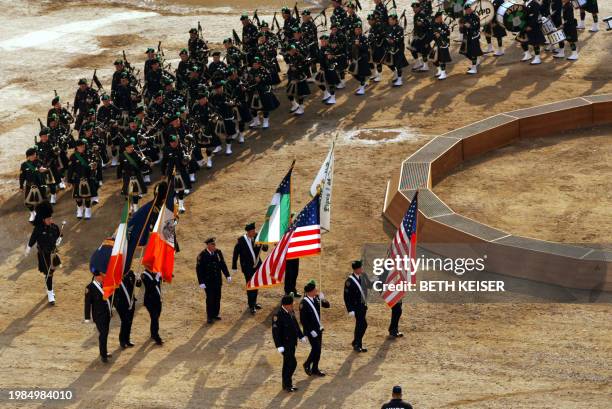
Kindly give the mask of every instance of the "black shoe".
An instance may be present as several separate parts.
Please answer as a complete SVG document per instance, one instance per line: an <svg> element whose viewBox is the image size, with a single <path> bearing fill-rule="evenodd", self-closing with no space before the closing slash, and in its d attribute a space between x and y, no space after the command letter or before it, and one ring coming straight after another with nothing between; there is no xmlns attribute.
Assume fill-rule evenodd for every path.
<svg viewBox="0 0 612 409"><path fill-rule="evenodd" d="M303 366L305 373L309 376L311 376L313 373L310 368L305 362L303 365Z"/></svg>
<svg viewBox="0 0 612 409"><path fill-rule="evenodd" d="M159 337L155 338L153 338L153 339L157 345L163 345L164 341Z"/></svg>
<svg viewBox="0 0 612 409"><path fill-rule="evenodd" d="M312 375L321 377L325 377L326 375L325 373L317 369L312 371Z"/></svg>
<svg viewBox="0 0 612 409"><path fill-rule="evenodd" d="M213 319L215 320L221 320L221 318L222 317L218 316Z"/></svg>
<svg viewBox="0 0 612 409"><path fill-rule="evenodd" d="M214 319L211 318L207 319L207 323L210 324L214 323L213 322L213 320Z"/></svg>
<svg viewBox="0 0 612 409"><path fill-rule="evenodd" d="M390 337L399 338L404 336L405 335L401 332L397 332L395 333L390 333Z"/></svg>
<svg viewBox="0 0 612 409"><path fill-rule="evenodd" d="M263 307L259 304L256 304L255 307L256 310L261 310L262 308Z"/></svg>
<svg viewBox="0 0 612 409"><path fill-rule="evenodd" d="M257 314L256 313L256 308L250 308L250 313L253 315Z"/></svg>
<svg viewBox="0 0 612 409"><path fill-rule="evenodd" d="M355 352L362 353L367 352L367 348L361 347L355 347L353 348Z"/></svg>
<svg viewBox="0 0 612 409"><path fill-rule="evenodd" d="M296 292L293 293L295 299L296 298L301 298L302 296L301 294L296 291Z"/></svg>
<svg viewBox="0 0 612 409"><path fill-rule="evenodd" d="M130 341L128 341L125 345L125 347L130 348L134 347L136 345Z"/></svg>
<svg viewBox="0 0 612 409"><path fill-rule="evenodd" d="M110 357L111 359L112 355L113 354L107 353L106 355L102 356L101 357L102 362L107 363Z"/></svg>
<svg viewBox="0 0 612 409"><path fill-rule="evenodd" d="M290 393L297 391L298 388L293 386L288 386L290 387L284 387L284 390Z"/></svg>

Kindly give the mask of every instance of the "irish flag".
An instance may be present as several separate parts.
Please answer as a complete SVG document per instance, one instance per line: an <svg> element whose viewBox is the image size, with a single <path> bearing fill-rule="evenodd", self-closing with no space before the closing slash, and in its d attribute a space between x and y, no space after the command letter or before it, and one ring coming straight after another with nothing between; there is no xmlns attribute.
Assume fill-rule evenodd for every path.
<svg viewBox="0 0 612 409"><path fill-rule="evenodd" d="M104 298L108 299L121 284L126 257L128 244L127 235L128 207L129 205L127 201L122 212L121 221L117 229L111 254L106 271L106 274L103 283Z"/></svg>
<svg viewBox="0 0 612 409"><path fill-rule="evenodd" d="M151 233L142 258L142 263L149 272L160 273L166 282L171 282L174 267L175 239L175 224L174 201L174 181L172 177L168 186L166 199L164 204L160 210L154 227Z"/></svg>
<svg viewBox="0 0 612 409"><path fill-rule="evenodd" d="M279 242L289 227L289 223L291 211L291 176L295 162L294 160L288 172L279 185L271 201L266 214L264 222L256 238L256 243L271 244Z"/></svg>

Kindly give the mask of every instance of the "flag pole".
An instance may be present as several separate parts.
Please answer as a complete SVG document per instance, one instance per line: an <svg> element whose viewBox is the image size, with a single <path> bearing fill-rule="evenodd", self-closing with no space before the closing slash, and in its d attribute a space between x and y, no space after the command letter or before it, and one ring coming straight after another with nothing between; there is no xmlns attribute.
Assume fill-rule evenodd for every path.
<svg viewBox="0 0 612 409"><path fill-rule="evenodd" d="M117 264L117 258L115 258L113 268L113 284L114 288L110 298L110 306L111 312L110 316L112 320L112 307L114 302L114 298L115 292L117 287L114 274L114 270ZM124 227L126 230L126 234L123 234L121 240L121 244L120 248L123 248L123 243L127 236L127 226L129 222L129 214ZM131 205L130 200L132 187L128 185L127 205L128 213ZM123 279L123 268L121 274ZM108 272L108 266L107 269Z"/></svg>

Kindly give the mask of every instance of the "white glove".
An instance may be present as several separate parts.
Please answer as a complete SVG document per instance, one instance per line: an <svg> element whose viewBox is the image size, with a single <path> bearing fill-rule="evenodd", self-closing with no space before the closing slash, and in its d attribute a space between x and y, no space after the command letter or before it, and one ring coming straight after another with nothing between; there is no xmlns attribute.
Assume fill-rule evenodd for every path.
<svg viewBox="0 0 612 409"><path fill-rule="evenodd" d="M90 320L89 319L85 319L84 318L83 323L88 324L86 323L90 323Z"/></svg>
<svg viewBox="0 0 612 409"><path fill-rule="evenodd" d="M226 279L227 282L230 283L232 282L232 277L230 276L229 275Z"/></svg>
<svg viewBox="0 0 612 409"><path fill-rule="evenodd" d="M307 336L306 338L305 336L300 339L300 340L302 343L306 343L307 341Z"/></svg>
<svg viewBox="0 0 612 409"><path fill-rule="evenodd" d="M350 311L348 315L351 317L355 317L355 313L354 311Z"/></svg>
<svg viewBox="0 0 612 409"><path fill-rule="evenodd" d="M319 298L320 300L324 300L325 298L324 293L320 292L319 294Z"/></svg>
<svg viewBox="0 0 612 409"><path fill-rule="evenodd" d="M207 286L203 283L198 286L202 289L205 289L206 287Z"/></svg>
<svg viewBox="0 0 612 409"><path fill-rule="evenodd" d="M60 245L62 241L62 237L59 237L56 241L56 246L59 246Z"/></svg>
<svg viewBox="0 0 612 409"><path fill-rule="evenodd" d="M30 253L32 248L28 245L26 243L25 253L24 251L25 256L28 256Z"/></svg>
<svg viewBox="0 0 612 409"><path fill-rule="evenodd" d="M285 349L283 348L285 347L278 347L277 349L279 353L283 354Z"/></svg>
<svg viewBox="0 0 612 409"><path fill-rule="evenodd" d="M313 329L310 333L310 335L314 338L316 338L318 335L316 331L314 330Z"/></svg>

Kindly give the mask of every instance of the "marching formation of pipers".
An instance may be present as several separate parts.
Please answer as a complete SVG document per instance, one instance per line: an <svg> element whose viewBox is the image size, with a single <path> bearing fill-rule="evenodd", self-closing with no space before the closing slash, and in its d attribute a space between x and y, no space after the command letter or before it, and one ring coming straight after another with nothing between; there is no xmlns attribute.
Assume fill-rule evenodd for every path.
<svg viewBox="0 0 612 409"><path fill-rule="evenodd" d="M51 216L60 191L71 188L78 219L88 220L110 169L123 181L122 194L130 199L132 213L138 210L139 200L148 191L154 166L158 166L162 178L173 178L179 213L186 212L184 201L201 169L211 169L215 155L231 155L233 143L244 144L247 131L267 130L271 125L271 113L281 106L276 91L284 81L279 60L284 61L286 96L290 102L290 114L299 117L305 113L305 99L319 87L324 105L335 105L337 91L345 89L350 75L356 82L355 96L364 96L369 83L381 82L385 65L391 73L390 87L403 86L403 70L409 66L406 51L413 57L412 72L428 73L430 61L437 68L435 75L440 81L447 78L446 65L451 62L451 30L459 26L460 53L469 60L468 74L477 74L482 54L504 55L503 38L515 31L524 53L522 60L538 65L542 46L554 53L553 57L577 60L577 30L584 29L585 11L593 15L593 32L598 31L597 0L527 0L524 4L513 1L494 0L492 5L483 4L488 0L448 1L434 5L430 0L413 1L413 30L408 33L406 11L398 14L394 1L374 0L374 10L367 15L367 26L357 14L361 3L332 0L332 11L328 20L325 8L314 15L309 9L285 8L270 23L257 16L241 15L242 35L235 32L223 41L223 50L210 50L200 24L189 31L188 45L179 52L179 65L173 70L160 46L147 49L142 71L129 62L125 53L114 62L115 70L108 91L94 72L92 80L80 79L72 105L55 94L45 121L40 120L40 131L21 166L19 182L34 230L25 250L27 255L35 245L38 250L38 269L44 274L49 303L54 304L53 273L60 263L56 247L62 242L62 228L53 223ZM309 340L313 350L303 367L308 375L325 376L318 366L323 328L320 321L320 306L329 307L329 302L320 296L314 282L308 282L300 309L303 332L293 313L296 273L273 323L274 340L283 357L283 388L295 391L291 378L295 369L295 346L298 339ZM146 270L138 280L133 272L124 276L125 297L115 297L115 306L122 319L120 346L133 346L130 339L134 285L145 284L145 304L151 316L151 337L161 346L158 321L161 310L160 276ZM207 291L208 323L219 319L221 273L232 279L212 237L198 259L198 281L203 289L213 273L218 294ZM365 353L362 341L367 326L365 287L360 278L363 268L360 261L355 261L345 287L345 305L356 321L353 349ZM96 271L87 291L85 316L88 321L92 315L100 332L100 353L105 363L110 356L106 348L111 305L102 296L102 272ZM255 225L248 224L243 242L236 245L233 269L239 260L244 274L253 273L261 261L254 255ZM492 6L495 17L481 26L481 9ZM390 336L402 336L397 327L401 310L393 315ZM252 313L262 307L249 297L248 304ZM487 49L481 49L481 31L486 39ZM580 24L574 16L575 7L580 10ZM565 54L565 42L569 42L571 53Z"/></svg>

